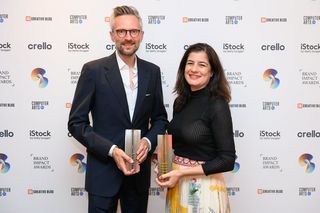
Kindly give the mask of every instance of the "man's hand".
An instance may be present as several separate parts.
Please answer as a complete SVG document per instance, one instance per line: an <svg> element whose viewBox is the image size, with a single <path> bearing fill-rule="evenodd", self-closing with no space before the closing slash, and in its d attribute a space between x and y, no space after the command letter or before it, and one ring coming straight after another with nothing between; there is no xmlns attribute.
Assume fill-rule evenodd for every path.
<svg viewBox="0 0 320 213"><path fill-rule="evenodd" d="M136 154L137 154L137 160L140 165L146 158L148 154L149 150L149 144L146 140L142 138L140 141L140 144Z"/></svg>
<svg viewBox="0 0 320 213"><path fill-rule="evenodd" d="M129 171L127 165L132 164L134 161L121 149L116 147L116 149L115 147L112 153L112 156L116 163L118 168L127 176L132 175L139 172L140 170L140 169L139 165L134 168L130 170Z"/></svg>

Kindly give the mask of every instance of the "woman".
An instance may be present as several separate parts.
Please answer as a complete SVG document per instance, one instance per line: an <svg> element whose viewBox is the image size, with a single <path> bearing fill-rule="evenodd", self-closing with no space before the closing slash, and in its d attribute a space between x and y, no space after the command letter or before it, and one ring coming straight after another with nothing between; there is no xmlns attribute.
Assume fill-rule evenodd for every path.
<svg viewBox="0 0 320 213"><path fill-rule="evenodd" d="M230 212L228 197L224 181L223 173L233 169L235 160L235 151L232 122L230 111L228 104L231 98L230 89L218 56L212 47L207 44L201 43L197 43L189 47L186 51L180 63L174 92L178 95L174 103L173 118L168 127L168 133L172 134L174 154L173 167L172 171L162 175L155 180L160 187L168 187L166 207L166 212L201 212L205 213L210 212L219 212L226 213Z"/></svg>

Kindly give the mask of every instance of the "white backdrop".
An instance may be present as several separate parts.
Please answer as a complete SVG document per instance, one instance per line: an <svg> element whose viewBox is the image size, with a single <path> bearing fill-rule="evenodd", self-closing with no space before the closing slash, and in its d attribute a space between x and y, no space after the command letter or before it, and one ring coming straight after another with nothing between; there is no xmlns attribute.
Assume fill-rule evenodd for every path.
<svg viewBox="0 0 320 213"><path fill-rule="evenodd" d="M67 125L68 115L77 80L82 66L85 62L111 54L114 50L109 35L109 17L113 7L126 4L135 6L142 15L145 34L138 55L159 65L162 70L163 89L166 107L171 120L174 96L172 92L179 62L187 46L197 42L206 42L213 46L220 56L232 89L232 101L230 105L233 118L237 158L234 171L225 175L233 213L306 212L319 213L320 172L317 167L320 163L320 131L318 119L320 114L319 78L320 52L320 0L258 0L201 0L195 1L171 0L127 1L115 0L111 1L99 0L88 1L80 0L59 1L21 0L0 0L0 146L0 213L31 212L66 213L87 211L87 193L83 190L86 158L86 150L68 134ZM153 183L150 192L149 212L163 212L164 192ZM45 80L40 85L40 76Z"/></svg>

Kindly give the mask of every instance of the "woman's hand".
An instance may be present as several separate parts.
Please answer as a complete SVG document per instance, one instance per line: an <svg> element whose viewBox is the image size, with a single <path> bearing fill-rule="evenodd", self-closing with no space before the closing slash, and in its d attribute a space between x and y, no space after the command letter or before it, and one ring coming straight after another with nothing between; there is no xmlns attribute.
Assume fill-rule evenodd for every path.
<svg viewBox="0 0 320 213"><path fill-rule="evenodd" d="M156 182L159 186L164 187L172 188L173 187L177 184L180 179L181 178L185 176L202 175L204 175L204 172L201 165L199 165L197 166L188 168L173 170L156 178Z"/></svg>
<svg viewBox="0 0 320 213"><path fill-rule="evenodd" d="M179 170L173 170L156 178L156 182L159 186L164 187L172 188L177 184L181 177L183 177L183 173Z"/></svg>

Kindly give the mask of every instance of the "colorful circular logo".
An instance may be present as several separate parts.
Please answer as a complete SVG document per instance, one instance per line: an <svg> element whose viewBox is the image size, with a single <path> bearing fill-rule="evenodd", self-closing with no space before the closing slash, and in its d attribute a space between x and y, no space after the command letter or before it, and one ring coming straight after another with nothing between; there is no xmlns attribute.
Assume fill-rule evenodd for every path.
<svg viewBox="0 0 320 213"><path fill-rule="evenodd" d="M274 76L276 76L278 72L274 69L268 69L264 71L263 75L263 79L266 81L271 81L271 85L269 86L273 89L277 89L275 88L279 87L280 81L279 79Z"/></svg>
<svg viewBox="0 0 320 213"><path fill-rule="evenodd" d="M36 68L32 71L31 76L32 80L37 81L39 81L39 87L41 88L45 88L48 84L48 78L44 77L44 76L46 72L44 69L40 68Z"/></svg>

